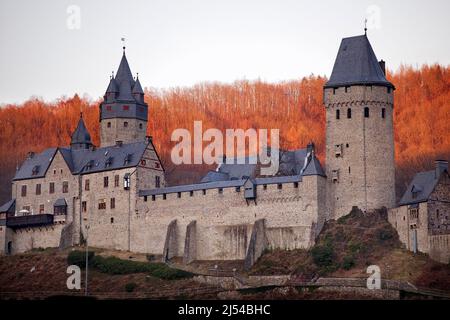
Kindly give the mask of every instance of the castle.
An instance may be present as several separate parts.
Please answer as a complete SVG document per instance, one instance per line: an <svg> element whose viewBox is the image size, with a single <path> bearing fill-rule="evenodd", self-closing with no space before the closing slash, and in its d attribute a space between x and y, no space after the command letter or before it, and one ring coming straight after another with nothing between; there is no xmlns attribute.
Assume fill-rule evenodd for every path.
<svg viewBox="0 0 450 320"><path fill-rule="evenodd" d="M437 252L438 260L448 260L450 230L448 222L449 205L448 170L441 161L432 187L419 203L429 201L429 196L437 187L440 197L421 211L423 224L412 248L409 235L410 225L402 217L412 210L407 200L396 209L393 129L394 85L386 79L384 61L378 61L366 35L342 39L330 79L324 86L324 104L326 111L326 170L315 156L314 143L303 149L281 152L279 172L272 176L261 176L257 165L223 163L194 185L166 186L163 166L151 138L146 136L148 109L139 79L133 77L124 51L117 73L110 80L100 108L100 147L95 147L81 116L69 146L50 148L38 154L31 153L18 169L12 182L12 200L0 207L0 253L13 254L41 247L65 247L81 244L87 239L90 246L158 255L165 261L174 257L182 257L185 264L195 260L245 260L245 266L250 267L266 248L294 249L311 247L326 221L344 216L356 205L366 213L384 207L389 209L389 219L399 232L408 249ZM438 218L433 221L433 230L440 228L440 232L428 233L430 210L438 210ZM413 192L422 192L420 182L415 182Z"/></svg>

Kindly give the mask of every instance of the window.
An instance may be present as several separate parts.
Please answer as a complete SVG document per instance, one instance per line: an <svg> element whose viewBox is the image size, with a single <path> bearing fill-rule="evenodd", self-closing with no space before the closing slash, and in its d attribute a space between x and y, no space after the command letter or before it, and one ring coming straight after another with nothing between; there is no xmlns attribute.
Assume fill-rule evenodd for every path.
<svg viewBox="0 0 450 320"><path fill-rule="evenodd" d="M240 187L236 187L236 192L240 192L241 188L240 190Z"/></svg>
<svg viewBox="0 0 450 320"><path fill-rule="evenodd" d="M114 219L112 216L110 219L110 223L113 224L114 223Z"/></svg>
<svg viewBox="0 0 450 320"><path fill-rule="evenodd" d="M349 165L348 170L349 175L351 173L351 169Z"/></svg>
<svg viewBox="0 0 450 320"><path fill-rule="evenodd" d="M115 208L115 198L111 198L110 201L110 208L113 209Z"/></svg>
<svg viewBox="0 0 450 320"><path fill-rule="evenodd" d="M387 93L391 93L391 88L389 86L387 89Z"/></svg>
<svg viewBox="0 0 450 320"><path fill-rule="evenodd" d="M147 202L148 198L147 200L147 196L144 196L144 202Z"/></svg>
<svg viewBox="0 0 450 320"><path fill-rule="evenodd" d="M178 192L177 195L178 198L181 198L181 192Z"/></svg>
<svg viewBox="0 0 450 320"><path fill-rule="evenodd" d="M352 113L351 112L351 108L348 108L347 111L347 118L350 119L351 119Z"/></svg>
<svg viewBox="0 0 450 320"><path fill-rule="evenodd" d="M278 184L277 187L277 189L281 190L282 188L282 184Z"/></svg>
<svg viewBox="0 0 450 320"><path fill-rule="evenodd" d="M223 194L223 188L219 188L218 191L219 194Z"/></svg>
<svg viewBox="0 0 450 320"><path fill-rule="evenodd" d="M298 182L294 182L294 188L298 188L299 185Z"/></svg>
<svg viewBox="0 0 450 320"><path fill-rule="evenodd" d="M192 197L194 195L194 191L190 191L190 196Z"/></svg>
<svg viewBox="0 0 450 320"><path fill-rule="evenodd" d="M49 193L52 194L55 192L55 186L54 182L50 182L49 185Z"/></svg>
<svg viewBox="0 0 450 320"><path fill-rule="evenodd" d="M349 148L349 144L347 142L346 147L347 148Z"/></svg>
<svg viewBox="0 0 450 320"><path fill-rule="evenodd" d="M156 200L156 196L154 195L152 195L152 201L155 201Z"/></svg>
<svg viewBox="0 0 450 320"><path fill-rule="evenodd" d="M267 184L264 184L263 186L263 190L267 190Z"/></svg>
<svg viewBox="0 0 450 320"><path fill-rule="evenodd" d="M43 214L44 212L44 204L40 204L39 207L39 214Z"/></svg>
<svg viewBox="0 0 450 320"><path fill-rule="evenodd" d="M206 189L203 189L202 191L204 196L205 194L206 196Z"/></svg>
<svg viewBox="0 0 450 320"><path fill-rule="evenodd" d="M349 86L345 86L345 93L349 92L350 90L349 91L350 87Z"/></svg>
<svg viewBox="0 0 450 320"><path fill-rule="evenodd" d="M166 200L167 196L166 198L166 194L163 194L163 200Z"/></svg>
<svg viewBox="0 0 450 320"><path fill-rule="evenodd" d="M336 93L336 88L333 88L333 95L337 94Z"/></svg>
<svg viewBox="0 0 450 320"><path fill-rule="evenodd" d="M111 126L111 122L108 122L107 124L107 128L110 128Z"/></svg>
<svg viewBox="0 0 450 320"><path fill-rule="evenodd" d="M155 176L155 188L160 188L160 178L159 176Z"/></svg>
<svg viewBox="0 0 450 320"><path fill-rule="evenodd" d="M114 185L115 187L119 187L119 183L120 179L119 175L115 175Z"/></svg>
<svg viewBox="0 0 450 320"><path fill-rule="evenodd" d="M21 195L22 197L26 197L27 191L27 187L26 185L22 185L21 190Z"/></svg>
<svg viewBox="0 0 450 320"><path fill-rule="evenodd" d="M62 192L64 193L68 193L69 185L67 181L64 181L62 185Z"/></svg>
<svg viewBox="0 0 450 320"><path fill-rule="evenodd" d="M340 111L338 108L336 111L336 119L340 119Z"/></svg>
<svg viewBox="0 0 450 320"><path fill-rule="evenodd" d="M36 184L36 195L40 195L41 193L41 184Z"/></svg>
<svg viewBox="0 0 450 320"><path fill-rule="evenodd" d="M86 212L87 210L87 202L86 201L82 201L82 212Z"/></svg>
<svg viewBox="0 0 450 320"><path fill-rule="evenodd" d="M128 122L124 122L124 127L128 127Z"/></svg>
<svg viewBox="0 0 450 320"><path fill-rule="evenodd" d="M65 205L63 206L55 206L54 209L54 215L66 215L67 213L67 206Z"/></svg>
<svg viewBox="0 0 450 320"><path fill-rule="evenodd" d="M123 108L124 111L128 111L129 110L129 106L128 105L124 105Z"/></svg>
<svg viewBox="0 0 450 320"><path fill-rule="evenodd" d="M128 173L127 172L124 176L124 188L125 190L129 190L130 186L130 182L131 182L130 178L130 174Z"/></svg>
<svg viewBox="0 0 450 320"><path fill-rule="evenodd" d="M385 110L386 112L385 108L382 108L382 112L381 115L384 120L385 117L385 112L386 114Z"/></svg>
<svg viewBox="0 0 450 320"><path fill-rule="evenodd" d="M369 118L369 107L365 107L364 110L364 116L365 118Z"/></svg>
<svg viewBox="0 0 450 320"><path fill-rule="evenodd" d="M107 188L109 183L109 180L107 176L105 177L104 178L104 187Z"/></svg>
<svg viewBox="0 0 450 320"><path fill-rule="evenodd" d="M143 127L142 123L139 123L139 129L142 129Z"/></svg>
<svg viewBox="0 0 450 320"><path fill-rule="evenodd" d="M54 168L53 173L56 174L56 169L55 170Z"/></svg>
<svg viewBox="0 0 450 320"><path fill-rule="evenodd" d="M85 181L85 191L89 191L90 189L90 181L91 180L87 179Z"/></svg>
<svg viewBox="0 0 450 320"><path fill-rule="evenodd" d="M98 209L101 210L102 210L106 209L106 200L104 199L100 199L98 203Z"/></svg>

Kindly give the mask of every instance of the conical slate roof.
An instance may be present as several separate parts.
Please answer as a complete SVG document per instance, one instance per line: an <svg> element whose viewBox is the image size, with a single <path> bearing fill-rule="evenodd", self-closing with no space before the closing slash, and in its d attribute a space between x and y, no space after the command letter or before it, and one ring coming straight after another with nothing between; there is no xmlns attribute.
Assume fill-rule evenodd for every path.
<svg viewBox="0 0 450 320"><path fill-rule="evenodd" d="M92 144L91 139L91 137L84 123L82 116L80 116L80 119L78 123L77 127L72 135L71 140L71 145L82 144Z"/></svg>
<svg viewBox="0 0 450 320"><path fill-rule="evenodd" d="M133 99L130 83L126 80L122 80L120 83L118 100L130 101L134 101L134 97Z"/></svg>
<svg viewBox="0 0 450 320"><path fill-rule="evenodd" d="M140 83L139 78L136 78L136 81L132 91L133 94L137 93L140 94L144 94L143 90Z"/></svg>
<svg viewBox="0 0 450 320"><path fill-rule="evenodd" d="M119 92L116 80L113 78L111 78L110 82L106 91L106 93L115 93Z"/></svg>
<svg viewBox="0 0 450 320"><path fill-rule="evenodd" d="M341 43L329 81L325 84L325 88L330 87L335 87L361 84L372 85L380 85L394 88L394 86L387 80L383 71L380 66L375 54L366 35L343 38Z"/></svg>
<svg viewBox="0 0 450 320"><path fill-rule="evenodd" d="M134 86L134 82L130 68L128 62L126 58L125 52L124 52L118 69L116 75L115 79L118 84L120 84L124 81L128 81L131 91L131 87Z"/></svg>

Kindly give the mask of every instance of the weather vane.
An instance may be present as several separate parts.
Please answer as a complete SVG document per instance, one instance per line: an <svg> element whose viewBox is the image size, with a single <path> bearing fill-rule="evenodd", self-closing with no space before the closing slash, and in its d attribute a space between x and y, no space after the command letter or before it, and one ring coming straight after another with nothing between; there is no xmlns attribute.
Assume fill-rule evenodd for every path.
<svg viewBox="0 0 450 320"><path fill-rule="evenodd" d="M121 39L123 46L123 50L125 50L125 40L126 40L123 36Z"/></svg>

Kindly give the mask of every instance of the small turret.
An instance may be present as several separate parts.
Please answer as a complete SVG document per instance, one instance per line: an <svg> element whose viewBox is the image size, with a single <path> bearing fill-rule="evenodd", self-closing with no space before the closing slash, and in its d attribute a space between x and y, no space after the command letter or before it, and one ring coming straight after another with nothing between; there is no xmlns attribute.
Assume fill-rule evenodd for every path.
<svg viewBox="0 0 450 320"><path fill-rule="evenodd" d="M136 101L140 102L144 102L144 92L142 89L138 76L136 77L136 81L132 91L132 93Z"/></svg>
<svg viewBox="0 0 450 320"><path fill-rule="evenodd" d="M72 135L70 145L72 150L83 149L88 149L93 145L91 139L91 137L85 125L83 120L82 113L80 113L80 118L77 127Z"/></svg>

